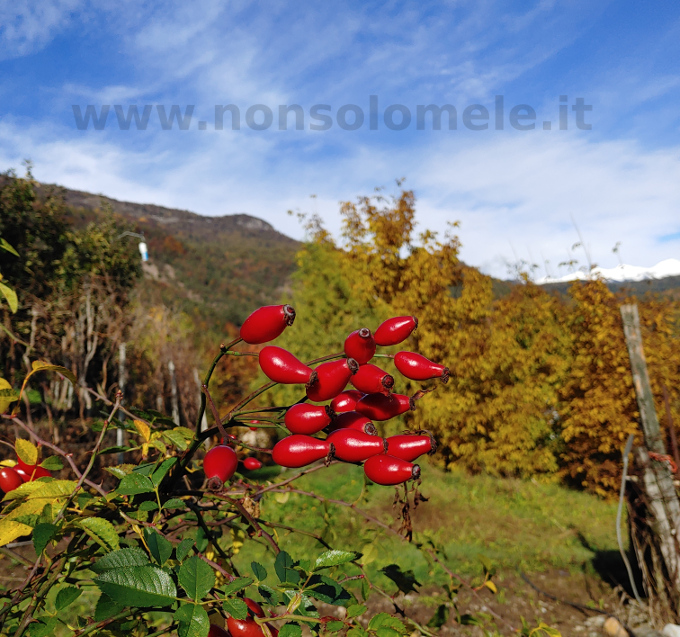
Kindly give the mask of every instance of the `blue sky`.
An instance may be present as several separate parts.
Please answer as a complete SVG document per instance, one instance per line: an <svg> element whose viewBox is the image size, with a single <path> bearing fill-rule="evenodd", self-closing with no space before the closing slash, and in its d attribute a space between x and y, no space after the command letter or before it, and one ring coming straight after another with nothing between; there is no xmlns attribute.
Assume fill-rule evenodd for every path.
<svg viewBox="0 0 680 637"><path fill-rule="evenodd" d="M541 264L555 275L567 273L557 265L573 256L585 262L572 219L577 223L594 261L608 268L619 262L612 249L618 241L623 261L647 267L666 257L680 258L680 6L676 2L592 1L549 2L458 1L384 2L116 2L110 10L101 3L73 0L5 2L0 10L0 169L20 168L23 158L31 158L37 179L132 201L155 203L211 215L246 212L265 219L281 231L300 239L303 233L287 209L318 212L334 232L340 228L337 202L370 193L376 185L392 189L396 178L404 177L418 198L418 228L444 231L448 221L461 220L462 259L492 274L505 277L508 263L520 259ZM417 105L455 106L457 129L434 130L426 117L424 131L416 128ZM113 106L153 105L146 130L119 130ZM195 106L188 130L163 130L155 105ZM105 128L78 130L72 106L111 106ZM278 130L279 105L301 105L305 129ZM516 130L510 123L509 110L524 103L536 111L535 130ZM272 110L273 124L266 130L253 130L245 121L247 108L260 104ZM227 114L223 130L215 130L215 105L229 104L239 107L242 128L233 131ZM469 130L462 113L477 103L489 109L488 129ZM412 124L402 130L389 130L384 113L391 104L410 111ZM312 130L311 108L325 103L333 122L328 130ZM578 97L593 110L582 113L589 130L578 129L572 109ZM567 96L567 130L559 130L558 115L561 95ZM495 127L495 96L504 96L503 129ZM369 98L377 95L378 130L370 130ZM366 118L358 130L347 130L358 108ZM351 105L341 127L338 110ZM263 122L260 110L253 123Z"/></svg>

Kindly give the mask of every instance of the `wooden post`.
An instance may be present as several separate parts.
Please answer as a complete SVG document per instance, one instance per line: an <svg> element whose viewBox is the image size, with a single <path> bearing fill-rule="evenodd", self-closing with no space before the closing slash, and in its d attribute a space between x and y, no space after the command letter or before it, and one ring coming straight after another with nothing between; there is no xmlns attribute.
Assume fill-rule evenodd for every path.
<svg viewBox="0 0 680 637"><path fill-rule="evenodd" d="M649 596L655 595L667 601L670 613L680 614L680 547L677 540L677 534L680 527L680 502L676 493L671 472L667 462L650 459L649 453L666 454L664 438L657 416L644 354L637 305L623 305L621 309L625 337L630 359L634 387L638 405L645 444L635 450L637 462L642 472L643 481L640 486L643 504L646 508L645 532L650 536L641 541L634 539L639 562L644 562L645 558L641 553L647 548L652 549L652 567L641 569L652 581L644 582Z"/></svg>

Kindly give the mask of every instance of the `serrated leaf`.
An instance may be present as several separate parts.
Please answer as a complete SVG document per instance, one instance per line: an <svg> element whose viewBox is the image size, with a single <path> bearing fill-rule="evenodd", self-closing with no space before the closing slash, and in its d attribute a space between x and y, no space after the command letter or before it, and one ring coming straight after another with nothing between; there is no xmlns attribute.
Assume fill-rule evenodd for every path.
<svg viewBox="0 0 680 637"><path fill-rule="evenodd" d="M175 549L175 554L176 558L180 563L184 560L189 553L194 544L194 540L190 538L185 538L187 539L182 540L179 544Z"/></svg>
<svg viewBox="0 0 680 637"><path fill-rule="evenodd" d="M248 608L245 602L239 598L232 598L230 599L225 599L223 603L223 609L232 617L239 620L245 620L248 614Z"/></svg>
<svg viewBox="0 0 680 637"><path fill-rule="evenodd" d="M309 596L317 599L325 603L336 605L343 605L351 600L351 595L339 583L332 579L324 576L315 575L310 578L306 588L306 592Z"/></svg>
<svg viewBox="0 0 680 637"><path fill-rule="evenodd" d="M147 565L107 570L95 578L95 582L103 592L107 594L113 601L124 606L149 607L167 606L173 603L177 595L176 587L168 574L158 567Z"/></svg>
<svg viewBox="0 0 680 637"><path fill-rule="evenodd" d="M207 637L210 629L209 617L201 605L183 604L175 612L173 617L174 621L178 623L178 633L179 637Z"/></svg>
<svg viewBox="0 0 680 637"><path fill-rule="evenodd" d="M151 434L151 430L148 424L140 420L133 420L133 424L138 433L143 439L144 441L148 443L150 439Z"/></svg>
<svg viewBox="0 0 680 637"><path fill-rule="evenodd" d="M376 632L377 637L398 637L401 633L394 629L384 626L377 629Z"/></svg>
<svg viewBox="0 0 680 637"><path fill-rule="evenodd" d="M181 451L187 450L188 445L186 439L181 434L174 430L167 431L163 431L162 434L165 439L172 445L176 447Z"/></svg>
<svg viewBox="0 0 680 637"><path fill-rule="evenodd" d="M9 520L7 518L0 520L0 546L3 546L13 541L22 536L30 534L33 529L29 526L15 521Z"/></svg>
<svg viewBox="0 0 680 637"><path fill-rule="evenodd" d="M54 511L61 509L76 487L76 483L72 481L51 479L25 483L5 496L4 500L26 499L9 513L5 519L18 519L26 516L41 515L46 505L51 506Z"/></svg>
<svg viewBox="0 0 680 637"><path fill-rule="evenodd" d="M157 502L149 500L150 501L145 501L140 504L139 506L139 510L142 511L148 512L149 511L154 511L158 509L158 505Z"/></svg>
<svg viewBox="0 0 680 637"><path fill-rule="evenodd" d="M317 558L313 570L318 570L323 568L332 567L358 559L360 553L337 550L330 550L325 552Z"/></svg>
<svg viewBox="0 0 680 637"><path fill-rule="evenodd" d="M213 569L196 555L183 562L178 574L178 582L190 598L196 601L203 599L215 584L215 575Z"/></svg>
<svg viewBox="0 0 680 637"><path fill-rule="evenodd" d="M49 523L41 523L36 525L33 531L33 543L37 555L41 555L50 541L55 537L58 531L58 527Z"/></svg>
<svg viewBox="0 0 680 637"><path fill-rule="evenodd" d="M91 517L80 520L79 525L92 539L103 547L107 551L119 550L119 537L112 523L102 518L95 517Z"/></svg>
<svg viewBox="0 0 680 637"><path fill-rule="evenodd" d="M172 498L163 503L162 508L165 509L172 509L183 508L187 505L184 501L178 498Z"/></svg>
<svg viewBox="0 0 680 637"><path fill-rule="evenodd" d="M6 300L9 306L12 313L16 313L18 308L18 298L15 290L5 284L0 282L0 291Z"/></svg>
<svg viewBox="0 0 680 637"><path fill-rule="evenodd" d="M179 426L181 427L174 427L173 431L180 435L188 441L193 440L194 436L194 431L188 428Z"/></svg>
<svg viewBox="0 0 680 637"><path fill-rule="evenodd" d="M132 472L136 465L130 464L122 464L120 465L105 467L106 471L118 478L121 479Z"/></svg>
<svg viewBox="0 0 680 637"><path fill-rule="evenodd" d="M123 606L113 601L109 596L102 592L97 602L93 618L95 622L100 622L110 618L119 613L123 610Z"/></svg>
<svg viewBox="0 0 680 637"><path fill-rule="evenodd" d="M290 555L285 551L280 551L276 557L274 566L277 576L282 583L288 582L292 584L297 584L300 580L300 575L293 567L295 564Z"/></svg>
<svg viewBox="0 0 680 637"><path fill-rule="evenodd" d="M67 586L67 587L60 589L55 600L55 607L58 612L63 610L71 604L81 595L82 591L74 586Z"/></svg>
<svg viewBox="0 0 680 637"><path fill-rule="evenodd" d="M232 595L244 589L253 584L254 580L250 578L246 577L240 577L222 587L222 590L225 596Z"/></svg>
<svg viewBox="0 0 680 637"><path fill-rule="evenodd" d="M325 630L328 632L337 632L345 628L345 624L341 621L330 621L325 626Z"/></svg>
<svg viewBox="0 0 680 637"><path fill-rule="evenodd" d="M277 592L272 588L265 585L261 585L257 588L259 593L267 603L271 606L276 606L279 604L279 600Z"/></svg>
<svg viewBox="0 0 680 637"><path fill-rule="evenodd" d="M156 562L161 566L170 558L173 548L170 542L153 529L145 528L144 533L145 540L151 554Z"/></svg>
<svg viewBox="0 0 680 637"><path fill-rule="evenodd" d="M267 571L262 565L257 562L253 561L251 565L252 570L255 577L258 581L262 581L266 580L267 576Z"/></svg>
<svg viewBox="0 0 680 637"><path fill-rule="evenodd" d="M300 625L292 622L288 622L281 627L279 631L279 637L301 637L302 631Z"/></svg>
<svg viewBox="0 0 680 637"><path fill-rule="evenodd" d="M15 451L19 459L27 465L31 466L35 466L38 462L39 453L37 447L28 440L20 439L15 440Z"/></svg>
<svg viewBox="0 0 680 637"><path fill-rule="evenodd" d="M58 471L63 469L63 463L62 459L58 456L51 456L43 460L39 466L49 471Z"/></svg>
<svg viewBox="0 0 680 637"><path fill-rule="evenodd" d="M41 617L39 622L30 624L28 630L30 637L51 637L54 635L58 622L57 617Z"/></svg>
<svg viewBox="0 0 680 637"><path fill-rule="evenodd" d="M146 554L142 549L135 547L125 548L109 553L90 566L91 570L98 574L111 570L121 569L149 565L149 559Z"/></svg>
<svg viewBox="0 0 680 637"><path fill-rule="evenodd" d="M392 629L401 632L406 632L406 629L400 620L384 612L376 615L371 619L368 625L368 630L376 630L383 627Z"/></svg>
<svg viewBox="0 0 680 637"><path fill-rule="evenodd" d="M123 477L116 491L120 494L125 495L136 495L146 493L154 492L154 487L149 477L147 477L138 473L131 473Z"/></svg>
<svg viewBox="0 0 680 637"><path fill-rule="evenodd" d="M0 378L0 414L7 412L10 404L19 399L19 393L13 389L10 383L5 378Z"/></svg>
<svg viewBox="0 0 680 637"><path fill-rule="evenodd" d="M360 616L368 610L366 606L358 604L354 604L349 606L348 605L346 612L346 616L348 619Z"/></svg>
<svg viewBox="0 0 680 637"><path fill-rule="evenodd" d="M347 633L347 637L368 637L368 633L363 629L359 627L354 627L350 629L349 629Z"/></svg>
<svg viewBox="0 0 680 637"><path fill-rule="evenodd" d="M172 457L164 460L160 465L153 473L151 477L153 484L157 487L161 482L173 465L176 463L177 459L176 457Z"/></svg>
<svg viewBox="0 0 680 637"><path fill-rule="evenodd" d="M68 379L74 386L77 382L76 378L72 371L62 366L52 364L42 361L33 361L31 365L32 366L32 370L26 378L26 380L33 374L40 371L56 371Z"/></svg>

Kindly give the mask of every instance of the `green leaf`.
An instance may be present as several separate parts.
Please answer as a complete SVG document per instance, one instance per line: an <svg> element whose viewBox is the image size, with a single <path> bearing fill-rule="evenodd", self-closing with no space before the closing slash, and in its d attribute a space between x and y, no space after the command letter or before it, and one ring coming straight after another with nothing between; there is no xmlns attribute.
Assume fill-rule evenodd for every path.
<svg viewBox="0 0 680 637"><path fill-rule="evenodd" d="M19 438L15 440L15 451L19 459L27 465L32 466L37 464L39 455L37 447L32 443L30 441Z"/></svg>
<svg viewBox="0 0 680 637"><path fill-rule="evenodd" d="M28 630L31 637L52 637L55 633L58 623L58 619L56 616L47 618L43 615L38 623L34 623L29 626Z"/></svg>
<svg viewBox="0 0 680 637"><path fill-rule="evenodd" d="M61 589L57 594L55 601L55 607L58 612L63 610L71 604L81 595L82 591L74 586L68 586Z"/></svg>
<svg viewBox="0 0 680 637"><path fill-rule="evenodd" d="M279 600L277 592L272 588L265 585L261 585L257 588L259 593L265 601L267 603L271 606L276 606L279 604Z"/></svg>
<svg viewBox="0 0 680 637"><path fill-rule="evenodd" d="M224 595L228 596L238 592L246 588L252 584L254 580L250 578L246 577L239 577L222 588Z"/></svg>
<svg viewBox="0 0 680 637"><path fill-rule="evenodd" d="M0 291L6 300L9 306L12 313L16 313L18 306L18 298L15 290L4 284L0 282Z"/></svg>
<svg viewBox="0 0 680 637"><path fill-rule="evenodd" d="M77 382L76 378L72 371L62 366L50 364L43 361L33 361L31 365L33 370L27 375L24 384L32 374L41 371L55 371L66 377L74 386Z"/></svg>
<svg viewBox="0 0 680 637"><path fill-rule="evenodd" d="M351 600L351 596L339 583L332 579L324 576L315 575L310 578L308 586L306 588L306 592L309 596L317 599L325 603L336 605L343 605Z"/></svg>
<svg viewBox="0 0 680 637"><path fill-rule="evenodd" d="M148 565L150 564L149 560L146 554L142 549L134 547L135 548L126 548L111 552L104 556L90 567L95 573L100 574L110 570L129 568Z"/></svg>
<svg viewBox="0 0 680 637"><path fill-rule="evenodd" d="M275 569L277 576L282 583L288 582L292 584L297 584L300 580L300 574L292 568L295 564L290 555L284 551L280 551L275 560Z"/></svg>
<svg viewBox="0 0 680 637"><path fill-rule="evenodd" d="M358 559L361 555L360 553L337 550L330 550L325 552L317 558L313 570L318 570L323 568L332 567Z"/></svg>
<svg viewBox="0 0 680 637"><path fill-rule="evenodd" d="M368 610L366 606L358 604L354 604L347 607L346 616L348 619L360 616Z"/></svg>
<svg viewBox="0 0 680 637"><path fill-rule="evenodd" d="M57 471L63 469L63 463L62 459L58 456L51 456L43 460L39 466L49 471Z"/></svg>
<svg viewBox="0 0 680 637"><path fill-rule="evenodd" d="M232 598L230 599L225 599L223 603L223 609L232 617L239 620L245 620L248 614L248 608L245 602L239 598Z"/></svg>
<svg viewBox="0 0 680 637"><path fill-rule="evenodd" d="M146 566L135 566L108 570L95 578L95 582L103 592L107 594L115 602L125 606L144 607L167 606L173 603L177 596L177 590L170 576L163 570L154 566L148 565Z"/></svg>
<svg viewBox="0 0 680 637"><path fill-rule="evenodd" d="M367 632L363 629L359 627L354 627L350 629L349 629L347 633L347 637L368 637L368 632Z"/></svg>
<svg viewBox="0 0 680 637"><path fill-rule="evenodd" d="M164 431L163 430L162 435L170 444L175 446L181 451L187 450L188 445L186 439L181 434L174 430Z"/></svg>
<svg viewBox="0 0 680 637"><path fill-rule="evenodd" d="M3 238L0 238L0 248L1 248L13 254L18 257L20 256L16 249Z"/></svg>
<svg viewBox="0 0 680 637"><path fill-rule="evenodd" d="M194 544L194 540L190 538L186 538L179 543L175 550L176 559L180 562L184 560L191 550Z"/></svg>
<svg viewBox="0 0 680 637"><path fill-rule="evenodd" d="M184 501L178 498L172 498L163 503L162 508L165 509L174 509L183 508L187 505Z"/></svg>
<svg viewBox="0 0 680 637"><path fill-rule="evenodd" d="M106 551L110 551L119 549L119 537L112 523L102 518L92 517L83 519L79 522L79 526L94 540L103 547Z"/></svg>
<svg viewBox="0 0 680 637"><path fill-rule="evenodd" d="M253 561L251 565L252 570L255 577L258 581L262 581L266 580L267 576L267 571L262 565L257 562Z"/></svg>
<svg viewBox="0 0 680 637"><path fill-rule="evenodd" d="M175 611L173 619L179 624L178 629L178 633L179 637L207 637L210 629L208 614L202 606L190 604L183 604Z"/></svg>
<svg viewBox="0 0 680 637"><path fill-rule="evenodd" d="M41 523L36 525L33 531L33 542L36 553L38 556L42 554L50 541L54 539L59 529L55 525L48 523Z"/></svg>
<svg viewBox="0 0 680 637"><path fill-rule="evenodd" d="M368 630L376 630L380 628L388 628L396 631L399 633L404 633L408 631L400 620L384 612L376 615L371 619L368 625Z"/></svg>
<svg viewBox="0 0 680 637"><path fill-rule="evenodd" d="M171 542L154 530L147 527L144 531L145 540L151 554L156 562L161 566L170 558L173 548Z"/></svg>
<svg viewBox="0 0 680 637"><path fill-rule="evenodd" d="M157 487L177 460L176 456L164 460L156 470L152 473L151 479L155 487Z"/></svg>
<svg viewBox="0 0 680 637"><path fill-rule="evenodd" d="M412 591L417 593L415 586L422 586L415 577L413 570L403 571L397 564L391 564L381 569L382 574L383 573L396 584L399 590L407 594Z"/></svg>
<svg viewBox="0 0 680 637"><path fill-rule="evenodd" d="M376 630L377 637L398 637L401 633L394 629L387 627L381 627Z"/></svg>
<svg viewBox="0 0 680 637"><path fill-rule="evenodd" d="M101 622L119 613L123 610L123 606L114 602L109 596L102 592L97 602L93 618L95 622Z"/></svg>
<svg viewBox="0 0 680 637"><path fill-rule="evenodd" d="M427 622L427 627L438 629L442 627L447 621L449 617L450 611L449 607L445 604L440 604L431 619Z"/></svg>
<svg viewBox="0 0 680 637"><path fill-rule="evenodd" d="M134 495L153 492L154 491L154 487L151 481L148 477L135 473L131 473L131 474L124 476L116 490L119 493L123 495Z"/></svg>
<svg viewBox="0 0 680 637"><path fill-rule="evenodd" d="M301 637L302 633L301 627L298 623L290 622L285 624L280 628L279 633L279 637Z"/></svg>
<svg viewBox="0 0 680 637"><path fill-rule="evenodd" d="M136 465L128 464L122 464L115 466L105 467L105 470L120 479L131 473Z"/></svg>
<svg viewBox="0 0 680 637"><path fill-rule="evenodd" d="M178 575L178 582L190 598L196 601L203 599L215 584L215 575L213 569L206 563L197 556L193 556L184 562L180 568Z"/></svg>
<svg viewBox="0 0 680 637"><path fill-rule="evenodd" d="M141 511L145 511L145 512L158 510L158 506L157 502L150 500L149 501L145 501L140 504L139 506L139 510Z"/></svg>
<svg viewBox="0 0 680 637"><path fill-rule="evenodd" d="M341 621L330 621L325 626L325 630L328 632L337 632L345 628L345 624Z"/></svg>

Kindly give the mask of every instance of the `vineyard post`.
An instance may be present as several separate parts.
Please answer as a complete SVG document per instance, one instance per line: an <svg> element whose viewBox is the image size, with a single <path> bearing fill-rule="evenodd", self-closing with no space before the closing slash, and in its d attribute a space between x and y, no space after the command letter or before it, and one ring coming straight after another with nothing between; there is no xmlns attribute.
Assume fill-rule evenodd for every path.
<svg viewBox="0 0 680 637"><path fill-rule="evenodd" d="M657 458L666 454L665 444L657 416L644 353L637 304L622 305L620 309L623 321L624 333L630 359L632 376L645 443L635 450L637 463L642 473L643 481L639 486L646 511L642 537L636 537L633 530L633 539L641 568L645 577L648 596L655 592L662 599L668 600L671 612L677 616L680 611L680 548L677 538L677 532L680 527L680 505L673 481L673 477L668 463ZM651 572L645 563L644 555L646 548L651 548L653 553ZM658 456L654 459L650 458L650 452Z"/></svg>

